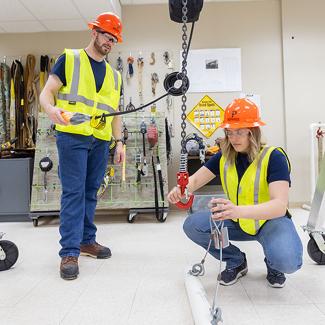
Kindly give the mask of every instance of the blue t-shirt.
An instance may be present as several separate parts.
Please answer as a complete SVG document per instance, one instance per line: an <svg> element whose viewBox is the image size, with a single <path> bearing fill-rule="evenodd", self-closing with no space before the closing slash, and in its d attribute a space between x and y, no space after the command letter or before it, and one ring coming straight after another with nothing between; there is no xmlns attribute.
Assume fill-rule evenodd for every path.
<svg viewBox="0 0 325 325"><path fill-rule="evenodd" d="M99 62L90 57L86 52L87 55L89 59L93 72L96 84L96 91L99 92L102 86L105 77L106 71L106 61L104 60ZM55 74L61 81L64 87L66 85L65 64L66 60L66 55L62 54L57 60L51 71L51 74ZM122 86L121 88L121 96L122 94Z"/></svg>
<svg viewBox="0 0 325 325"><path fill-rule="evenodd" d="M273 150L270 156L267 172L267 182L270 183L283 180L288 182L291 186L290 173L288 166L287 159L283 153L278 150ZM247 154L238 153L236 159L236 167L239 180L240 181L243 175L250 164ZM220 166L221 152L218 152L207 161L204 166L208 168L212 173L216 175L220 175Z"/></svg>

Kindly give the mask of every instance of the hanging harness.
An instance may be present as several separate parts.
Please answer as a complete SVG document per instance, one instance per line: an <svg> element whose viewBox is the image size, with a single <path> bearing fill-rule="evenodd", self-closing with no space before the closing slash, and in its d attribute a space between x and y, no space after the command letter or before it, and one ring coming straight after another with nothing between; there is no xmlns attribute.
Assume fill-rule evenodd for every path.
<svg viewBox="0 0 325 325"><path fill-rule="evenodd" d="M16 132L15 132L17 139L18 137L17 144L18 148L24 148L25 144L25 130L24 107L24 70L22 65L19 60L14 60L11 67L11 74L14 81L15 105L15 121L16 123L15 128Z"/></svg>

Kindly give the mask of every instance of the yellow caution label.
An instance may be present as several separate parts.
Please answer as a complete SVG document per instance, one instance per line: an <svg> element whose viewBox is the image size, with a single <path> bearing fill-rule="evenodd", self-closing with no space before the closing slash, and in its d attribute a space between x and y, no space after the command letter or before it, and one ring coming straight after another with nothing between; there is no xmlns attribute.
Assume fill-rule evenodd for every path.
<svg viewBox="0 0 325 325"><path fill-rule="evenodd" d="M221 124L224 118L224 109L220 106L212 99L206 94L199 102L192 110L192 111L187 114L187 118L206 138L210 138L212 135Z"/></svg>

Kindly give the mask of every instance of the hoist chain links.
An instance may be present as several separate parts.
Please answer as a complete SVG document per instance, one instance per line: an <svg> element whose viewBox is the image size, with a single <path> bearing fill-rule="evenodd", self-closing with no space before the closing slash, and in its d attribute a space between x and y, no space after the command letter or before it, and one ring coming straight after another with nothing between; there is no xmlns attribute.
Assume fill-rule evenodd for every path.
<svg viewBox="0 0 325 325"><path fill-rule="evenodd" d="M187 88L186 84L187 76L187 52L188 48L187 39L187 15L188 11L187 6L187 0L182 0L182 6L183 4L182 11L182 18L183 24L182 29L183 33L182 38L183 41L182 46L182 59L183 57L182 66L182 102L181 111L182 109L181 120L182 118L181 127L182 131L181 132L181 139L182 153L186 153L185 139L186 137L186 103L187 99L186 94Z"/></svg>

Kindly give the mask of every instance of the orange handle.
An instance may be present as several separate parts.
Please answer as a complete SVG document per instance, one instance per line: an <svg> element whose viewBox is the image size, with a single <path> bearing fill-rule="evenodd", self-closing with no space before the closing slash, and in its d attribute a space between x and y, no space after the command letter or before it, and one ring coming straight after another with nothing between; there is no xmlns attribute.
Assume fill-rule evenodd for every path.
<svg viewBox="0 0 325 325"><path fill-rule="evenodd" d="M61 112L61 115L64 120L68 123L70 123L70 120L73 114L70 112Z"/></svg>

